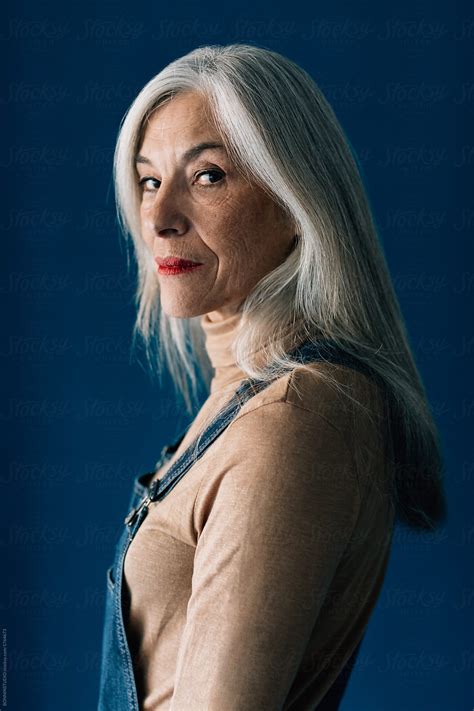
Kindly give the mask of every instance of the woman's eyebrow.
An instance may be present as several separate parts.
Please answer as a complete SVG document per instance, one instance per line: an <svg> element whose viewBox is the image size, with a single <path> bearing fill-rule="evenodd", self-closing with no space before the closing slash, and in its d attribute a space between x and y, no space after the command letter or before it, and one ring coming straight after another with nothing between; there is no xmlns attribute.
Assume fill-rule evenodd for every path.
<svg viewBox="0 0 474 711"><path fill-rule="evenodd" d="M192 160L205 150L210 149L218 149L225 150L224 145L217 142L207 141L195 145L185 151L180 158L180 163L184 165ZM141 163L153 166L152 161L143 155L137 154L135 157L135 163Z"/></svg>

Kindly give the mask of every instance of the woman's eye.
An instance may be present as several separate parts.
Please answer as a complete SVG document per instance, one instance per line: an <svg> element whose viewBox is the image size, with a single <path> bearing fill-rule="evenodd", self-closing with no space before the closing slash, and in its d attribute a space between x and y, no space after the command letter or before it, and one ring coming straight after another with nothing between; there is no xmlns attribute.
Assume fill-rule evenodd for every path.
<svg viewBox="0 0 474 711"><path fill-rule="evenodd" d="M203 176L210 176L214 178L210 182L206 181L199 183L204 186L215 184L215 182L219 182L224 176L224 172L217 170L207 170L196 174L196 180L200 179ZM217 175L217 181L215 179Z"/></svg>
<svg viewBox="0 0 474 711"><path fill-rule="evenodd" d="M221 181L225 174L221 171L217 170L208 170L206 171L202 171L196 174L195 181L201 180L199 184L202 186L209 186ZM161 181L158 180L150 176L145 176L137 182L143 193L154 193L159 186Z"/></svg>
<svg viewBox="0 0 474 711"><path fill-rule="evenodd" d="M148 182L151 181L155 183L161 182L151 177L144 177L138 181L139 186L142 188L143 192L154 192L154 190L152 189L148 189L145 187Z"/></svg>

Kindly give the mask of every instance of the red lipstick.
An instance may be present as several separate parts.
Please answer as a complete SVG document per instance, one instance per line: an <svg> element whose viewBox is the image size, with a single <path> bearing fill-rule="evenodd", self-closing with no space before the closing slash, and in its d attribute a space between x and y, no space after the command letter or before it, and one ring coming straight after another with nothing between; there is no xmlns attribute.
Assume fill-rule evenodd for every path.
<svg viewBox="0 0 474 711"><path fill-rule="evenodd" d="M156 257L155 262L157 263L159 274L169 275L180 274L192 271L203 264L190 260L175 257L170 257L162 258Z"/></svg>

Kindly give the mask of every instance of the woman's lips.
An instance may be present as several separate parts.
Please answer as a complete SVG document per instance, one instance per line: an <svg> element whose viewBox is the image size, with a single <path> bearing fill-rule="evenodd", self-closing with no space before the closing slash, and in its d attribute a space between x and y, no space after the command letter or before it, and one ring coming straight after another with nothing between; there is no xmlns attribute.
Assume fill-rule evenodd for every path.
<svg viewBox="0 0 474 711"><path fill-rule="evenodd" d="M156 258L155 261L158 267L158 273L166 275L176 275L192 271L202 265L202 263L193 262L193 261L169 257L164 259Z"/></svg>
<svg viewBox="0 0 474 711"><path fill-rule="evenodd" d="M165 266L161 267L157 267L160 274L183 274L186 272L192 272L199 267L202 267L202 264L194 264L189 267L169 267Z"/></svg>

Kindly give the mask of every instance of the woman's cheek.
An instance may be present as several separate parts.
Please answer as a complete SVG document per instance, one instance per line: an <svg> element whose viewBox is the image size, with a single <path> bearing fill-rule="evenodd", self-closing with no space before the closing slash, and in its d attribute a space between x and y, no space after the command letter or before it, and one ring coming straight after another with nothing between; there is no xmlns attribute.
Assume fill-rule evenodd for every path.
<svg viewBox="0 0 474 711"><path fill-rule="evenodd" d="M141 226L141 235L142 239L146 246L150 251L152 251L153 243L153 241L148 231L144 228L143 223Z"/></svg>

